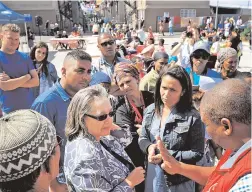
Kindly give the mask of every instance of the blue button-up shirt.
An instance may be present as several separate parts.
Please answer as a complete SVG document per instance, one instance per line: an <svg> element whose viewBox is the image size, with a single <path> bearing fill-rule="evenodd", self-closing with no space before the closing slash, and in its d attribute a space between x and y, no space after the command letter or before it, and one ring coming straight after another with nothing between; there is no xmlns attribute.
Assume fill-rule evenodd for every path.
<svg viewBox="0 0 252 192"><path fill-rule="evenodd" d="M54 86L47 91L46 91L37 98L32 105L31 109L32 109L38 112L49 119L55 127L56 129L57 135L58 135L64 139L64 145L62 145L61 150L61 163L63 163L64 155L64 147L66 142L65 133L65 126L67 115L67 109L70 103L71 98L70 97L62 87L59 81L61 80L58 80Z"/></svg>

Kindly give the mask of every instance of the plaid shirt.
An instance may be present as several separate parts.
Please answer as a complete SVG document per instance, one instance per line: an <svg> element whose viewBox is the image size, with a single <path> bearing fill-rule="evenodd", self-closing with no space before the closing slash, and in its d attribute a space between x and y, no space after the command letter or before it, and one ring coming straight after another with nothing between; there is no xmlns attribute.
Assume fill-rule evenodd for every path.
<svg viewBox="0 0 252 192"><path fill-rule="evenodd" d="M92 70L91 75L92 75L97 72L100 71L106 73L111 79L112 80L113 80L114 68L114 67L117 63L124 62L131 63L130 61L119 57L115 57L114 63L112 64L108 63L104 58L102 55L97 61L92 63Z"/></svg>

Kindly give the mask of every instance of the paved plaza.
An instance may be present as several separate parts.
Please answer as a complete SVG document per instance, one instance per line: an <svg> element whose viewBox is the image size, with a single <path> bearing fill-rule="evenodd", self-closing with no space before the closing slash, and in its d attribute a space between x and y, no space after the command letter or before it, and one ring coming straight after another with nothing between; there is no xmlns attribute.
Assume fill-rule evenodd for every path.
<svg viewBox="0 0 252 192"><path fill-rule="evenodd" d="M61 74L60 70L64 59L69 50L54 50L50 43L49 43L51 38L53 38L54 37L46 36L36 36L35 42L39 42L40 40L45 42L48 44L50 53L49 54L49 58L48 60L54 64L58 72L58 75L61 76ZM241 62L240 62L238 70L241 71L248 71L252 72L252 52L249 48L249 43L247 42L243 42L243 55L241 58ZM97 59L100 55L100 51L97 47L97 36L94 36L90 34L83 37L87 39L87 46L85 51L89 53L92 57L93 59ZM164 38L165 42L165 47L168 52L169 53L171 49L171 45L175 42L179 42L180 33L178 33L173 36L168 36L166 33L165 36L160 36L160 38ZM29 50L29 49L27 45L22 43L25 42L25 37L21 37L21 42L20 51L27 52L28 54ZM156 37L155 44L159 43L158 42L158 39Z"/></svg>

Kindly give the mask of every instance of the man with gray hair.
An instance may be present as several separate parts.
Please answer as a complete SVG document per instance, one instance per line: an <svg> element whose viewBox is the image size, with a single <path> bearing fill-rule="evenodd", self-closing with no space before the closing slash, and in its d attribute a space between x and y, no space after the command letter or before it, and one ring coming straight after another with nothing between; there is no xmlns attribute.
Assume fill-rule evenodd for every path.
<svg viewBox="0 0 252 192"><path fill-rule="evenodd" d="M80 90L84 88L88 87L91 77L91 63L92 59L90 55L83 51L79 50L75 50L68 53L64 60L62 69L61 70L62 74L62 78L57 81L53 87L36 98L31 108L39 112L50 120L54 124L56 131L58 135L65 139L65 126L67 115L67 109L70 103L72 97ZM55 191L60 191L62 192L67 191L66 185L57 185L60 184L65 184L65 179L63 173L63 169L64 151L65 143L62 144L61 151L60 170L60 174L57 178L57 182L54 182L55 186L54 185Z"/></svg>
<svg viewBox="0 0 252 192"><path fill-rule="evenodd" d="M57 175L59 171L59 164L60 152L59 145L61 141L60 137L56 137L56 132L55 128L49 120L35 111L29 110L19 110L6 115L0 119L0 192L39 192L48 191L51 182Z"/></svg>
<svg viewBox="0 0 252 192"><path fill-rule="evenodd" d="M19 109L30 109L31 105L34 100L33 94L31 88L39 85L39 80L38 75L35 69L31 59L27 55L16 50L19 46L20 34L20 28L15 24L7 24L2 27L2 30L0 36L2 40L2 46L0 52L0 98L1 108L3 115Z"/></svg>

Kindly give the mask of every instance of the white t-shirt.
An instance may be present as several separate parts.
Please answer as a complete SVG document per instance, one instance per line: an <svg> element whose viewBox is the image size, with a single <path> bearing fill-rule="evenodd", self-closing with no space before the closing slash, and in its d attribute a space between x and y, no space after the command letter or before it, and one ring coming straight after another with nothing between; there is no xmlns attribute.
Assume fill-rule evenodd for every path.
<svg viewBox="0 0 252 192"><path fill-rule="evenodd" d="M210 50L210 53L213 54L217 54L219 52L220 48L220 43L217 41L218 42L214 42Z"/></svg>
<svg viewBox="0 0 252 192"><path fill-rule="evenodd" d="M173 27L173 22L170 18L169 24L169 28L172 27Z"/></svg>
<svg viewBox="0 0 252 192"><path fill-rule="evenodd" d="M210 22L210 18L208 18L206 24L210 24L211 20Z"/></svg>
<svg viewBox="0 0 252 192"><path fill-rule="evenodd" d="M236 23L237 28L238 27L242 25L242 19L238 19Z"/></svg>
<svg viewBox="0 0 252 192"><path fill-rule="evenodd" d="M180 55L179 55L181 66L184 68L188 68L188 67L190 68L191 67L190 60L190 55L193 51L193 46L188 44L189 43L185 43L181 46Z"/></svg>
<svg viewBox="0 0 252 192"><path fill-rule="evenodd" d="M141 42L144 42L146 38L145 33L143 30L140 30L136 33L138 33L138 36Z"/></svg>

